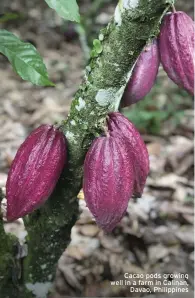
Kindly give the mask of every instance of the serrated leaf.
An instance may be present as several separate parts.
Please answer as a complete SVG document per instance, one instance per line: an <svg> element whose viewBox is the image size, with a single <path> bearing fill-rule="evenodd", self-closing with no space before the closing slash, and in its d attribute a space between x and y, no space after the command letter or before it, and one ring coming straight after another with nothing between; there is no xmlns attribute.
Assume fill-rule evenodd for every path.
<svg viewBox="0 0 195 298"><path fill-rule="evenodd" d="M67 20L73 21L80 22L80 19L79 8L77 4L76 0L45 0L46 3L53 9L58 13L58 15Z"/></svg>
<svg viewBox="0 0 195 298"><path fill-rule="evenodd" d="M6 56L12 65L13 68L19 76L23 79L31 82L36 85L43 86L54 86L54 84L48 79L48 75L46 67L43 62L42 58L39 54L36 49L32 44L23 42L16 36L10 32L6 30L0 30L0 53Z"/></svg>

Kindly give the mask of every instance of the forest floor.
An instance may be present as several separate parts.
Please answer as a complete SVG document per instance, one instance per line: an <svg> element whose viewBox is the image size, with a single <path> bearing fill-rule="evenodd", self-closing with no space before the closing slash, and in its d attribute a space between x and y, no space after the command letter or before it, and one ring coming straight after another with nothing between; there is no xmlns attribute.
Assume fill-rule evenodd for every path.
<svg viewBox="0 0 195 298"><path fill-rule="evenodd" d="M72 240L59 262L56 281L56 293L55 298L60 298L68 296L75 297L167 297L167 293L154 293L154 286L150 285L150 293L136 293L130 290L130 286L124 285L124 273L151 274L158 273L160 282L166 279L170 281L175 279L170 277L165 278L163 274L180 273L188 274L179 280L186 281L188 285L182 287L188 289L188 293L176 294L176 297L193 297L194 237L193 233L194 213L193 135L193 100L186 92L181 90L168 79L164 71L160 68L157 82L151 93L139 104L123 111L134 122L141 132L146 143L150 156L150 172L142 199L130 200L127 212L121 222L113 232L107 235L97 227L85 204L82 191L78 197L81 213L80 217L72 231ZM4 57L0 55L0 128L0 187L5 188L8 170L14 157L18 147L24 140L31 130L43 123L54 123L66 118L73 97L82 79L87 51L87 40L89 47L99 28L106 25L114 10L114 3L108 0L98 1L106 4L100 8L95 0L93 5L89 5L90 1L80 1L85 23L85 34L75 32L75 27L57 17L53 11L37 1L21 1L6 1L0 4L0 11L5 12L12 11L23 14L17 19L0 24L0 28L6 28L19 36L24 40L32 42L38 49L43 57L48 69L50 79L56 84L56 88L46 88L36 87L27 82L22 81L13 71L10 65ZM13 223L5 223L6 230L16 234L22 239L25 234L20 220ZM193 14L193 0L186 3L179 1L185 11L191 15ZM114 281L123 280L119 286L110 283ZM143 288L143 285L137 285L133 288ZM132 285L136 279L131 278ZM172 284L173 289L178 288Z"/></svg>

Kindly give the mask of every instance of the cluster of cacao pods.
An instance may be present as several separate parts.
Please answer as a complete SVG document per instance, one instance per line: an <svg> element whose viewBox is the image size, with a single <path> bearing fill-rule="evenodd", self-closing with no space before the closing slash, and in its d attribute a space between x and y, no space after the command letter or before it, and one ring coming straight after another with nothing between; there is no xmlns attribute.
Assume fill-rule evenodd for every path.
<svg viewBox="0 0 195 298"><path fill-rule="evenodd" d="M131 77L128 82L121 102L121 107L125 107L137 102L149 93L155 82L160 64L161 63L168 76L176 84L187 91L192 95L194 95L194 22L187 14L181 11L170 12L165 15L162 22L159 36L146 46L140 55L133 69Z"/></svg>
<svg viewBox="0 0 195 298"><path fill-rule="evenodd" d="M88 207L95 218L98 225L106 231L110 233L113 229L122 218L127 208L129 200L132 196L139 197L142 195L143 190L149 171L149 161L147 149L138 131L130 121L120 113L115 112L108 114L107 127L107 133L103 136L96 138L87 153L84 164L84 178L83 187L85 199Z"/></svg>
<svg viewBox="0 0 195 298"><path fill-rule="evenodd" d="M133 197L141 197L149 170L149 161L147 149L138 131L128 119L118 112L108 113L107 122L107 133L95 139L92 144L86 156L84 164L84 175L83 188L87 205L94 216L98 225L107 231L111 231L121 219L127 208L129 199ZM30 213L44 204L52 192L66 163L67 158L66 149L66 140L64 135L60 130L53 126L49 125L41 125L30 134L18 150L10 169L6 185L7 207L7 220L13 221Z"/></svg>

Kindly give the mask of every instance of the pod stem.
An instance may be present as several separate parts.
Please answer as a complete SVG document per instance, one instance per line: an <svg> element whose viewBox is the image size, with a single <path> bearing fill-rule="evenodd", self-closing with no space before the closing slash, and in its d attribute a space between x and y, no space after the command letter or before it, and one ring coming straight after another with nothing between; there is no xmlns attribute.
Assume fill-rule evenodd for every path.
<svg viewBox="0 0 195 298"><path fill-rule="evenodd" d="M173 13L176 13L177 12L174 4L171 5L171 6Z"/></svg>
<svg viewBox="0 0 195 298"><path fill-rule="evenodd" d="M103 128L104 134L105 132L106 137L110 137L110 134L107 126L106 124Z"/></svg>

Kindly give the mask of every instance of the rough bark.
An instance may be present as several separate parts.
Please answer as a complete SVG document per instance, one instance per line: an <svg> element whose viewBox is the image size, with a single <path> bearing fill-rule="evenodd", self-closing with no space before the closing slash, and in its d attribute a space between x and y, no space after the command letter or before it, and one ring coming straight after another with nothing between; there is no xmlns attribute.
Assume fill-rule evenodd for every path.
<svg viewBox="0 0 195 298"><path fill-rule="evenodd" d="M3 217L0 209L0 297L5 298L18 298L22 290L26 297L32 298L32 294L27 290L23 288L21 277L21 271L20 246L18 240L15 236L10 234L6 234L4 229L3 222ZM0 188L0 204L4 196Z"/></svg>
<svg viewBox="0 0 195 298"><path fill-rule="evenodd" d="M69 116L62 124L62 129L68 140L68 157L69 161L68 166L64 171L54 192L44 206L29 216L25 218L25 225L28 231L28 236L29 252L24 264L24 282L27 288L37 297L42 298L46 297L49 290L55 274L55 267L59 258L69 243L71 229L75 222L78 216L78 210L77 195L80 190L82 185L83 165L84 158L92 140L102 132L105 122L105 118L109 111L117 111L121 98L127 82L131 74L131 70L137 58L147 41L158 34L160 21L162 17L173 1L171 0L120 0L115 12L115 15L106 28L102 29L97 40L94 41L94 47L91 53L92 57L89 64L86 68L86 73L83 81L72 103Z"/></svg>

